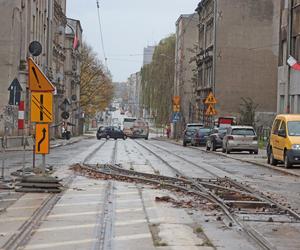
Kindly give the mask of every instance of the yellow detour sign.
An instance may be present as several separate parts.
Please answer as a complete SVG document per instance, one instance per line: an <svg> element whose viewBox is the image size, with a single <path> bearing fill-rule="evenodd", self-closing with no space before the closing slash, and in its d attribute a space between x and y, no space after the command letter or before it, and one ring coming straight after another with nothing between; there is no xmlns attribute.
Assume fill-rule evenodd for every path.
<svg viewBox="0 0 300 250"><path fill-rule="evenodd" d="M55 88L45 75L35 63L32 58L28 58L28 67L29 83L29 87L30 91L35 92L52 92L56 89Z"/></svg>
<svg viewBox="0 0 300 250"><path fill-rule="evenodd" d="M173 105L180 105L180 96L173 96Z"/></svg>
<svg viewBox="0 0 300 250"><path fill-rule="evenodd" d="M53 105L52 104L53 100L53 96L51 92L32 92L31 95L31 122L38 122L51 123L53 120L52 109Z"/></svg>
<svg viewBox="0 0 300 250"><path fill-rule="evenodd" d="M174 104L173 107L173 112L180 112L180 105L178 105Z"/></svg>
<svg viewBox="0 0 300 250"><path fill-rule="evenodd" d="M205 101L205 104L216 104L217 102L217 101L212 92L210 92Z"/></svg>
<svg viewBox="0 0 300 250"><path fill-rule="evenodd" d="M217 114L217 111L214 109L213 105L208 105L208 107L205 114L208 116L213 116Z"/></svg>
<svg viewBox="0 0 300 250"><path fill-rule="evenodd" d="M36 133L35 138L36 136L35 147L35 153L38 154L49 154L49 124L36 124Z"/></svg>

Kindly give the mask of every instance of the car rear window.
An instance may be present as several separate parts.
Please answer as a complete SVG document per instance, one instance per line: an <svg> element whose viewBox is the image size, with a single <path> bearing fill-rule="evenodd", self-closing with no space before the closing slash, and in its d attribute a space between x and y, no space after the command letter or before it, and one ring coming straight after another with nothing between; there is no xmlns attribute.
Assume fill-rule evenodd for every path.
<svg viewBox="0 0 300 250"><path fill-rule="evenodd" d="M244 135L242 136L247 135L251 136L255 135L255 133L253 129L237 128L238 129L233 129L231 134L234 135Z"/></svg>
<svg viewBox="0 0 300 250"><path fill-rule="evenodd" d="M195 131L195 129L190 129L190 128L184 133L189 136L189 135L193 135Z"/></svg>
<svg viewBox="0 0 300 250"><path fill-rule="evenodd" d="M210 133L211 129L207 128L200 128L199 131L201 134L208 135Z"/></svg>

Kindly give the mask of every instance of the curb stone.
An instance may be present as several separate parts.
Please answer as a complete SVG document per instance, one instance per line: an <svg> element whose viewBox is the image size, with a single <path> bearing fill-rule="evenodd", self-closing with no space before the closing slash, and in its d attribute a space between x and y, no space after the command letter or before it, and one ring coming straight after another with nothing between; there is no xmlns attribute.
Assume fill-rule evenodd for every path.
<svg viewBox="0 0 300 250"><path fill-rule="evenodd" d="M191 146L190 148L192 148L196 150L200 150L200 151L217 155L240 161L240 162L244 162L267 168L283 173L298 177L300 177L300 172L298 173L293 172L288 169L283 168L270 165L266 163L262 163L255 161L244 159L238 158L230 155L224 154L220 152L209 151L209 152L202 148L196 147ZM183 144L179 141L176 141L168 139L162 138L155 138L155 140L168 141L174 144L178 145L182 145Z"/></svg>

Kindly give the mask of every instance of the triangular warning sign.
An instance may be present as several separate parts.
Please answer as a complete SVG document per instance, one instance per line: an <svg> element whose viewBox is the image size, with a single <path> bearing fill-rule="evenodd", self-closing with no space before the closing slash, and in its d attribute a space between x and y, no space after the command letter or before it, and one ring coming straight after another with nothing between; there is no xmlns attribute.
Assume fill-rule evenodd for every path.
<svg viewBox="0 0 300 250"><path fill-rule="evenodd" d="M34 61L33 60L32 58L28 58L28 67L29 83L29 87L30 91L35 92L51 92L55 90L55 88L49 80Z"/></svg>
<svg viewBox="0 0 300 250"><path fill-rule="evenodd" d="M205 114L208 116L212 116L217 114L217 112L212 105L209 105L207 109Z"/></svg>
<svg viewBox="0 0 300 250"><path fill-rule="evenodd" d="M217 102L217 101L212 92L211 91L205 101L205 104L216 104Z"/></svg>

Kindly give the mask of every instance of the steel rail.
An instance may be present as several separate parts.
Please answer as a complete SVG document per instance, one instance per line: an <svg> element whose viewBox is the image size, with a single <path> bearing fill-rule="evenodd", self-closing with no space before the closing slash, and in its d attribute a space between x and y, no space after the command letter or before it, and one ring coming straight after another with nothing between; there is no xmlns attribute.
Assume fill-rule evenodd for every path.
<svg viewBox="0 0 300 250"><path fill-rule="evenodd" d="M192 180L195 186L196 187L203 192L205 192L209 195L215 200L215 204L217 204L223 211L226 216L234 223L241 228L244 233L253 240L263 249L268 250L272 250L276 249L275 247L261 235L249 226L243 223L231 213L229 207L225 204L223 200L219 199L215 194L205 188L204 187L203 185L196 183L193 179L186 177L188 179ZM164 151L177 157L190 164L200 168L205 171L209 173L213 176L219 178L219 176L203 167L192 162L180 156L161 147L154 145ZM165 161L162 157L155 153L155 152L144 145L140 143L135 140L136 143L153 154L161 160L168 166L172 169L173 169L182 176L186 176L185 175ZM149 142L147 142L147 144L152 144Z"/></svg>
<svg viewBox="0 0 300 250"><path fill-rule="evenodd" d="M30 240L32 236L34 231L40 224L43 219L50 213L54 206L55 206L62 196L61 192L60 194L49 194L49 195L44 201L34 212L30 217L30 218L23 223L18 229L4 244L1 248L2 249L9 250L13 250L21 248L25 246ZM66 178L63 185L68 186L71 184L75 177L75 175L73 175Z"/></svg>
<svg viewBox="0 0 300 250"><path fill-rule="evenodd" d="M83 164L87 163L93 156L94 154L95 156L96 152L100 150L104 145L107 141L104 141L104 142L99 145L99 146L86 156L84 160L83 159Z"/></svg>

